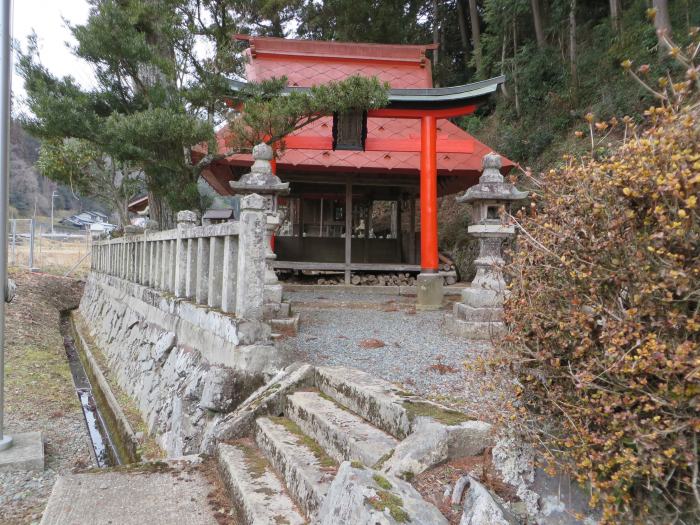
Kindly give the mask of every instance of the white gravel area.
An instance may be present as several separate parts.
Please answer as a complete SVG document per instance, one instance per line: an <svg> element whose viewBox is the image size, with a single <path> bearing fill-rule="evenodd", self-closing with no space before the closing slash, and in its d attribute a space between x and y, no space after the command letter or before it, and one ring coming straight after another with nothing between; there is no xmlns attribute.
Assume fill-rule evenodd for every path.
<svg viewBox="0 0 700 525"><path fill-rule="evenodd" d="M298 358L313 364L346 366L358 368L400 385L406 389L462 409L469 414L482 419L492 419L494 406L502 399L503 381L483 372L475 372L464 365L481 358L488 358L492 350L491 342L470 341L445 332L444 316L450 305L439 311L415 311L415 298L397 296L323 292L288 292L285 297L292 301L293 311L300 314L300 327L298 336L285 339L281 344L289 345L297 354ZM376 339L385 345L377 348L366 347L377 346L362 343L369 339Z"/></svg>

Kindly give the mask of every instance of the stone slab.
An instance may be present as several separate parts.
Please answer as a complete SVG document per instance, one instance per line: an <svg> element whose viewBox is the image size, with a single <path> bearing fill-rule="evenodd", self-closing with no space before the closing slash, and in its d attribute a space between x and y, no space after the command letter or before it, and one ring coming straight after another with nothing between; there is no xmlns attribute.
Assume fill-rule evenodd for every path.
<svg viewBox="0 0 700 525"><path fill-rule="evenodd" d="M353 467L350 462L344 462L340 467L337 475L319 512L319 525L328 525L350 524L355 525L392 525L409 523L413 525L448 525L448 522L436 507L424 500L416 490L409 484L392 476L381 474L371 469Z"/></svg>
<svg viewBox="0 0 700 525"><path fill-rule="evenodd" d="M27 432L29 433L6 434L12 437L12 445L8 448L0 451L0 472L15 471L43 471L44 467L44 449L42 436L41 432Z"/></svg>
<svg viewBox="0 0 700 525"><path fill-rule="evenodd" d="M310 365L299 362L295 362L284 370L280 372L267 383L254 392L232 412L228 414L219 421L204 438L202 449L208 453L214 453L217 441L237 439L247 435L253 430L255 419L261 415L282 413L286 405L286 395L300 387L312 386L314 368Z"/></svg>
<svg viewBox="0 0 700 525"><path fill-rule="evenodd" d="M441 308L444 296L444 281L442 276L437 273L422 273L417 276L417 293L416 308L422 310L436 310Z"/></svg>
<svg viewBox="0 0 700 525"><path fill-rule="evenodd" d="M287 292L333 292L354 293L358 295L390 295L413 296L417 295L417 286L380 286L364 285L360 286L350 285L314 285L292 284L283 284L283 290ZM443 287L445 297L459 297L464 289L465 283L449 285Z"/></svg>
<svg viewBox="0 0 700 525"><path fill-rule="evenodd" d="M252 525L284 524L291 525L301 525L307 522L286 492L282 483L257 447L252 442L245 444L241 442L233 445L219 444L217 450L220 467L223 477L231 493L232 498L239 507L245 524Z"/></svg>
<svg viewBox="0 0 700 525"><path fill-rule="evenodd" d="M60 476L55 483L40 525L144 525L170 525L177 524L200 525L217 525L216 520L206 498L211 488L198 472L185 470L179 471L151 472L100 472Z"/></svg>
<svg viewBox="0 0 700 525"><path fill-rule="evenodd" d="M314 516L326 495L331 482L335 476L337 465L322 465L319 459L316 455L320 446L315 443L316 451L308 447L309 440L308 436L304 439L289 430L279 422L286 421L287 427L292 422L283 417L273 420L269 418L258 418L256 422L256 441L265 456L282 478L291 496L308 516Z"/></svg>
<svg viewBox="0 0 700 525"><path fill-rule="evenodd" d="M445 326L446 330L454 334L468 339L479 340L492 340L495 338L499 338L505 335L507 331L505 325L500 322L491 322L465 321L460 319L456 319L452 313L445 314Z"/></svg>
<svg viewBox="0 0 700 525"><path fill-rule="evenodd" d="M356 369L344 367L317 367L315 376L317 389L331 397L340 404L350 409L381 429L400 439L405 438L411 431L411 424L407 412L401 403L405 398L397 387L390 383L365 372Z"/></svg>
<svg viewBox="0 0 700 525"><path fill-rule="evenodd" d="M342 408L332 401L325 399L317 392L299 391L288 396L287 417L300 426L303 431L317 441L333 457L338 461L359 461L368 466L372 466L392 451L398 443L394 437L371 425L358 416Z"/></svg>

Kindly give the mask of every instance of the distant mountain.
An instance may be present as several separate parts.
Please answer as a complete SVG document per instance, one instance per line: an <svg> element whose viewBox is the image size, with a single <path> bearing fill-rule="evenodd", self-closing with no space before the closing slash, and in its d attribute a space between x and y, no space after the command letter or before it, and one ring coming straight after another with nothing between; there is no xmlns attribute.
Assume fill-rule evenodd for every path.
<svg viewBox="0 0 700 525"><path fill-rule="evenodd" d="M10 176L9 187L10 217L25 218L35 216L49 216L51 212L51 194L55 190L59 193L54 202L56 216L63 216L87 210L96 210L110 214L103 206L92 199L81 197L76 197L68 186L60 185L43 177L35 167L39 154L40 142L25 131L18 122L13 120L11 124L10 151Z"/></svg>

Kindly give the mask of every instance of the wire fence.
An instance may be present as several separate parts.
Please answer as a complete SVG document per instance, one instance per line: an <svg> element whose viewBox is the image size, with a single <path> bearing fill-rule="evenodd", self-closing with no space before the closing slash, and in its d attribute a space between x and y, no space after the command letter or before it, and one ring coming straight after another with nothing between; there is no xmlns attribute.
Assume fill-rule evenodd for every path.
<svg viewBox="0 0 700 525"><path fill-rule="evenodd" d="M51 229L50 225L39 222L33 219L10 219L8 226L8 266L16 268L65 275L69 273L78 276L84 276L89 272L92 238L90 230L66 229Z"/></svg>

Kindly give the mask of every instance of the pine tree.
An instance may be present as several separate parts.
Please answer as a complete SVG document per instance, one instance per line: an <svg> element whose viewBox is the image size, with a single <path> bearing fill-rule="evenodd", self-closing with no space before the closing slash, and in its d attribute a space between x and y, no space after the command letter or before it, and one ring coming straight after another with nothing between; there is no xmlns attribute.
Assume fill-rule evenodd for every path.
<svg viewBox="0 0 700 525"><path fill-rule="evenodd" d="M69 140L78 140L114 165L124 163L143 171L149 195L151 217L165 227L172 225L173 209L201 209L204 205L197 188L197 180L210 163L220 158L214 138L214 126L224 120L230 112L225 102L231 97L229 78L242 71L241 55L231 36L249 28L249 24L261 24L261 14L242 11L246 2L227 0L91 0L90 16L85 24L70 27L78 43L74 53L93 67L96 73L96 88L84 90L71 77L57 79L39 62L35 44L31 41L28 51L20 55L19 70L24 79L30 114L23 120L27 129L52 147L71 147ZM288 133L304 115L289 118L294 111L309 109L327 114L349 106L382 105L386 102L385 87L370 78L338 83L332 88L336 96L331 99L323 89L296 97L277 97L284 80L267 84L265 97L253 98L259 120L248 117L245 122L255 130L269 130L271 123L281 126L270 133L251 133L258 138L278 139ZM210 154L197 161L192 159L192 147L203 143L208 144ZM268 112L259 110L264 105L289 117L271 120ZM237 141L238 152L253 145ZM61 173L51 169L46 173Z"/></svg>

